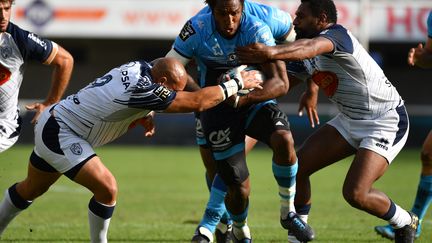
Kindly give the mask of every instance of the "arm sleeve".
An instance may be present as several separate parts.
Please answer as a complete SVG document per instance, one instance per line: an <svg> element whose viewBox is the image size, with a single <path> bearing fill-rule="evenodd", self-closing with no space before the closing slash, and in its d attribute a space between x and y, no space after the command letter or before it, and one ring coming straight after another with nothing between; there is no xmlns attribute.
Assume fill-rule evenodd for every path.
<svg viewBox="0 0 432 243"><path fill-rule="evenodd" d="M337 26L332 27L321 32L319 36L329 39L333 43L334 47L334 52L339 51L348 53L352 54L354 50L352 40L348 33L346 29L339 25L335 25Z"/></svg>
<svg viewBox="0 0 432 243"><path fill-rule="evenodd" d="M129 107L134 108L145 109L157 111L162 111L166 109L174 100L176 96L176 92L172 91L165 87L159 84L154 84L150 86L138 88L133 91L130 97L128 104Z"/></svg>
<svg viewBox="0 0 432 243"><path fill-rule="evenodd" d="M46 39L40 37L34 33L26 31L11 23L8 31L12 36L16 43L25 61L26 60L35 60L42 63L50 63L57 52L58 49L56 44L50 40Z"/></svg>
<svg viewBox="0 0 432 243"><path fill-rule="evenodd" d="M196 28L193 24L192 20L189 20L183 27L179 34L176 38L174 43L173 48L176 52L185 58L190 59L193 57L194 52L194 48L199 40L198 34L196 30Z"/></svg>

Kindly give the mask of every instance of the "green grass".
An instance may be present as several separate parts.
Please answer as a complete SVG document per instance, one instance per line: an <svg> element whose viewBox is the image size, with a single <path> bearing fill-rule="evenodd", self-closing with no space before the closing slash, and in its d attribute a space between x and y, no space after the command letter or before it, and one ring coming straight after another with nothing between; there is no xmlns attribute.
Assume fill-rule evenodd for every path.
<svg viewBox="0 0 432 243"><path fill-rule="evenodd" d="M200 161L197 147L133 147L107 146L97 150L98 154L117 179L119 190L117 206L112 220L109 234L110 242L189 242L195 228L202 215L208 195L204 180L204 167ZM46 194L36 200L30 208L17 217L3 234L2 240L6 242L88 242L87 205L91 195L87 190L62 177ZM378 236L373 231L374 226L386 222L350 207L344 200L341 194L341 189L345 174L350 162L346 160L316 173L312 178L313 194L313 207L308 221L316 232L316 242L328 243L375 242L391 242ZM282 230L279 224L279 203L276 184L272 176L270 160L271 154L267 149L256 149L248 156L252 187L250 203L249 222L255 242L286 242L286 232ZM384 191L397 203L406 208L411 208L418 182L420 169L419 150L405 150L395 161L388 171L376 186ZM24 178L31 147L18 145L0 155L0 190L3 191L12 184ZM432 242L432 210L429 210L423 225L423 234L417 242Z"/></svg>

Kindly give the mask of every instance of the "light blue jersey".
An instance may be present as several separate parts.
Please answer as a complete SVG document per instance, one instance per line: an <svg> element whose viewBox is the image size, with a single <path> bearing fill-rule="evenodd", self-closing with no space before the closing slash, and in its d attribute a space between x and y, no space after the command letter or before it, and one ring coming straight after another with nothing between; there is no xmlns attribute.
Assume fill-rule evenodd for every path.
<svg viewBox="0 0 432 243"><path fill-rule="evenodd" d="M430 11L427 22L428 36L430 38L432 38L432 11Z"/></svg>
<svg viewBox="0 0 432 243"><path fill-rule="evenodd" d="M292 27L292 18L288 13L281 10L275 7L267 5L246 0L244 3L244 8L243 12L247 15L249 14L259 18L266 24L268 25L274 37L278 41L283 41L289 31ZM209 13L211 12L211 9L206 5L197 15Z"/></svg>
<svg viewBox="0 0 432 243"><path fill-rule="evenodd" d="M197 62L200 73L199 81L201 87L217 84L217 78L221 73L239 65L238 59L235 53L236 47L259 42L271 46L275 46L275 41L269 27L266 24L256 17L249 15L243 13L240 25L236 35L230 39L226 39L219 34L216 28L214 16L210 13L193 16L184 26L179 35L176 39L173 46L174 50L181 55L189 59L194 58Z"/></svg>

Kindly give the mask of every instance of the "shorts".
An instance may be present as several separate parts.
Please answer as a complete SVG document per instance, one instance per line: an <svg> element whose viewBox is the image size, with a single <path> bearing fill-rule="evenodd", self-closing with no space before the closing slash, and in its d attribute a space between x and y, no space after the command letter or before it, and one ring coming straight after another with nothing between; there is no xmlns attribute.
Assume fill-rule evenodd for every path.
<svg viewBox="0 0 432 243"><path fill-rule="evenodd" d="M77 166L81 167L83 164L96 155L91 145L86 141L73 132L70 128L59 119L51 115L52 107L46 109L41 115L34 129L35 137L35 145L31 160L32 164L36 167L43 170L46 166L45 163L60 173L66 174Z"/></svg>
<svg viewBox="0 0 432 243"><path fill-rule="evenodd" d="M405 144L409 133L409 119L404 105L401 105L396 108L388 111L384 114L377 118L372 120L357 120L351 119L341 113L327 123L337 129L339 133L343 136L348 143L356 149L363 148L376 152L386 158L389 164L390 164L401 150Z"/></svg>
<svg viewBox="0 0 432 243"><path fill-rule="evenodd" d="M279 130L289 130L289 124L286 116L273 101L268 101L256 105L245 112L221 113L207 117L205 113L201 113L201 119L206 140L211 148L213 156L217 163L218 172L227 185L234 184L238 184L244 181L249 175L244 152L245 146L245 136L247 135L267 144L270 145L270 138L274 131Z"/></svg>

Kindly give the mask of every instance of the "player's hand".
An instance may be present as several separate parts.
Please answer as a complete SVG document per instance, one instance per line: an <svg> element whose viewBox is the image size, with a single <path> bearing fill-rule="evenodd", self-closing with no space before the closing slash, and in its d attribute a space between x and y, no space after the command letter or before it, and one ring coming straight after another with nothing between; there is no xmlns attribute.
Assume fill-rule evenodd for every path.
<svg viewBox="0 0 432 243"><path fill-rule="evenodd" d="M138 125L140 125L144 127L145 131L144 133L145 137L152 137L155 133L155 125L153 121L153 114L150 114L145 117L141 118L140 118L134 121L130 124L128 128L129 130L134 128Z"/></svg>
<svg viewBox="0 0 432 243"><path fill-rule="evenodd" d="M236 48L236 53L241 63L263 63L268 61L271 60L272 53L271 52L271 47L264 45L266 44L260 43L255 43L245 46Z"/></svg>
<svg viewBox="0 0 432 243"><path fill-rule="evenodd" d="M408 56L407 61L410 66L414 66L419 59L421 55L422 55L425 50L424 50L422 42L421 44L420 42L416 48L411 48L408 53Z"/></svg>
<svg viewBox="0 0 432 243"><path fill-rule="evenodd" d="M50 106L43 103L36 102L25 106L25 108L29 111L35 111L36 113L31 121L32 124L34 125L38 119L40 115L47 106Z"/></svg>
<svg viewBox="0 0 432 243"><path fill-rule="evenodd" d="M299 116L303 116L303 109L305 109L311 126L313 129L315 126L315 124L318 125L320 124L317 109L318 92L316 91L312 91L308 90L303 93L300 98L298 112Z"/></svg>
<svg viewBox="0 0 432 243"><path fill-rule="evenodd" d="M241 72L240 70L241 79L243 83L243 90L255 89L262 89L262 86L261 86L263 82L262 77L259 72L260 71L254 70L247 71L243 70Z"/></svg>

